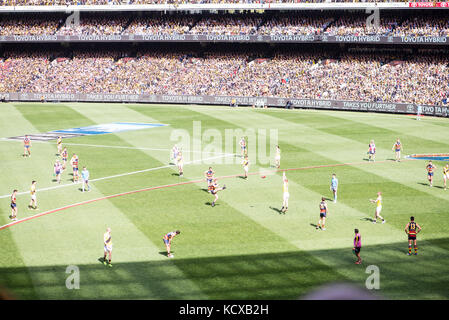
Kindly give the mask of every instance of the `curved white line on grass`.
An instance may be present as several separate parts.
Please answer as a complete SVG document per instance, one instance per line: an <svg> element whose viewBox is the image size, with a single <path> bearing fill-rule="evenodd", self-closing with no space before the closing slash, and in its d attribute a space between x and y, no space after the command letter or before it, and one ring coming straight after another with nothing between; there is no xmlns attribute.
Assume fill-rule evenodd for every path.
<svg viewBox="0 0 449 320"><path fill-rule="evenodd" d="M137 193L154 190L165 188L178 186L190 184L199 183L207 179L203 178L202 179L194 180L178 183L158 186L145 188L121 193L88 200L58 208L47 211L31 216L0 226L0 230L5 229L17 224L43 216L75 207L99 201L127 195ZM347 166L357 165L371 163L369 164L380 163L384 163L392 160L383 160L385 161L369 162L343 163L336 164L320 165L297 168L282 169L270 170L273 172L294 171L328 167ZM242 174L236 174L232 175L218 177L217 179L233 178L234 177L242 176ZM248 175L260 175L260 172L251 172L253 173L248 173Z"/></svg>
<svg viewBox="0 0 449 320"><path fill-rule="evenodd" d="M163 169L176 166L175 164L170 164L163 166L150 168L136 171L130 172L109 176L94 179L88 180L91 182L99 181L121 177L131 175L147 172ZM226 157L235 156L233 153L228 155L223 155L201 159L191 161L184 164L192 164L198 162L212 160ZM75 185L77 184L71 183L59 185L38 189L36 191L38 192L52 190L66 187ZM12 195L1 195L0 199L2 199L10 197ZM29 194L29 190L25 192L16 193L19 195Z"/></svg>

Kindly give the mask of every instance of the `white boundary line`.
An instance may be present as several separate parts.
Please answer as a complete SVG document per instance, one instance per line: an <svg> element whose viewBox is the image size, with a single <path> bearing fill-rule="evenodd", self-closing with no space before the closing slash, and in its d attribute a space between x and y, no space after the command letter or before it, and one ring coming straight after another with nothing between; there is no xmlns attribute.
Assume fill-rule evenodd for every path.
<svg viewBox="0 0 449 320"><path fill-rule="evenodd" d="M64 141L63 145L84 146L88 147L109 148L126 149L141 150L160 151L164 151L171 152L172 150L173 149L154 148L139 147L123 146L101 145L90 144L72 143L65 143ZM205 152L201 151L186 150L182 150L182 152L191 153L211 154L224 155L234 155L229 153ZM51 142L45 141L43 141L33 140L32 143L55 144ZM1 138L0 141L6 141L21 142L20 140L16 140L4 138Z"/></svg>
<svg viewBox="0 0 449 320"><path fill-rule="evenodd" d="M121 177L131 175L163 169L176 166L176 164L170 164L163 166L150 168L136 171L130 172L109 176L107 176L95 179L89 180L89 182L93 182ZM198 162L206 161L233 156L236 156L236 154L229 154L225 155L222 155L201 159L191 161L184 164L192 164ZM80 182L76 184L71 183L53 186L35 190L38 192L52 190L72 186L79 184ZM9 195L4 195L0 196L0 199L11 197L10 193ZM19 195L29 194L29 191L17 193Z"/></svg>

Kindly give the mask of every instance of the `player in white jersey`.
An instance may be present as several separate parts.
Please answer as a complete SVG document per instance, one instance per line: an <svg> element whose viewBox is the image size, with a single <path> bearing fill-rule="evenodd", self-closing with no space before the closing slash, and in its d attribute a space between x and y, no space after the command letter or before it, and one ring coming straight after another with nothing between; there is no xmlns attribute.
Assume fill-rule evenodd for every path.
<svg viewBox="0 0 449 320"><path fill-rule="evenodd" d="M109 265L109 267L112 267L112 262L111 264L112 256L112 245L111 228L107 228L106 233L104 233L104 256L103 261L104 265ZM108 259L107 261L107 257L108 255Z"/></svg>
<svg viewBox="0 0 449 320"><path fill-rule="evenodd" d="M335 173L333 173L332 176L331 180L330 189L333 193L334 199L334 203L338 202L337 201L338 184L338 180Z"/></svg>
<svg viewBox="0 0 449 320"><path fill-rule="evenodd" d="M444 186L444 190L447 190L447 180L449 180L449 164L446 164L443 168L443 174Z"/></svg>
<svg viewBox="0 0 449 320"><path fill-rule="evenodd" d="M374 223L378 222L377 221L377 218L379 218L382 220L382 224L383 224L387 221L380 215L380 213L382 209L382 194L383 193L379 192L377 194L377 199L375 200L370 199L370 202L375 203L376 203L376 207L375 216L373 222Z"/></svg>
<svg viewBox="0 0 449 320"><path fill-rule="evenodd" d="M283 172L283 205L281 211L282 212L284 213L287 212L288 208L289 195L288 186L288 180L286 177L285 172Z"/></svg>
<svg viewBox="0 0 449 320"><path fill-rule="evenodd" d="M245 155L244 160L243 158L242 163L245 175L244 176L246 180L248 178L249 164L250 163L247 155Z"/></svg>
<svg viewBox="0 0 449 320"><path fill-rule="evenodd" d="M275 162L275 166L278 168L280 168L281 152L279 145L277 145L276 148Z"/></svg>
<svg viewBox="0 0 449 320"><path fill-rule="evenodd" d="M241 148L241 155L243 158L246 154L247 156L247 146L246 141L244 137L242 137L239 143L239 144Z"/></svg>
<svg viewBox="0 0 449 320"><path fill-rule="evenodd" d="M60 183L61 179L62 165L59 160L60 159L56 159L56 163L54 165L54 174L58 183Z"/></svg>
<svg viewBox="0 0 449 320"><path fill-rule="evenodd" d="M374 140L371 140L369 144L368 155L369 159L367 160L372 161L370 160L375 161L376 148L375 145Z"/></svg>
<svg viewBox="0 0 449 320"><path fill-rule="evenodd" d="M179 151L177 155L177 158L176 158L179 174L180 177L184 176L183 175L183 159L182 152Z"/></svg>
<svg viewBox="0 0 449 320"><path fill-rule="evenodd" d="M30 203L28 207L30 209L37 209L37 205L36 190L36 181L32 181L32 183L30 189L31 199Z"/></svg>
<svg viewBox="0 0 449 320"><path fill-rule="evenodd" d="M178 145L174 145L172 149L172 160L175 161L176 161L176 160L178 156L179 150L177 146Z"/></svg>

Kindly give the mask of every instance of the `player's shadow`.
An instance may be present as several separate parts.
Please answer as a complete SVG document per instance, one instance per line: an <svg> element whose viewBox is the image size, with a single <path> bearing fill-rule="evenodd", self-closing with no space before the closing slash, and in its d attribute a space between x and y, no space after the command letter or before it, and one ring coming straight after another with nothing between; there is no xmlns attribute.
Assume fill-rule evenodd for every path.
<svg viewBox="0 0 449 320"><path fill-rule="evenodd" d="M209 193L209 190L206 188L202 188L201 190L205 192Z"/></svg>
<svg viewBox="0 0 449 320"><path fill-rule="evenodd" d="M419 184L425 186L429 186L429 183L418 182L417 184Z"/></svg>
<svg viewBox="0 0 449 320"><path fill-rule="evenodd" d="M318 225L316 224L310 223L310 226L312 226L316 229Z"/></svg>
<svg viewBox="0 0 449 320"><path fill-rule="evenodd" d="M239 179L247 180L248 179L244 177L246 176L237 176L238 180Z"/></svg>
<svg viewBox="0 0 449 320"><path fill-rule="evenodd" d="M99 257L97 260L102 264L106 261L108 261L103 258L105 257Z"/></svg>
<svg viewBox="0 0 449 320"><path fill-rule="evenodd" d="M373 222L375 221L371 218L365 217L363 218L360 219L360 220L372 222Z"/></svg>
<svg viewBox="0 0 449 320"><path fill-rule="evenodd" d="M68 175L73 176L73 173L69 173Z"/></svg>
<svg viewBox="0 0 449 320"><path fill-rule="evenodd" d="M213 204L210 202L205 202L205 205L211 206ZM217 204L216 202L215 206L219 206L221 204Z"/></svg>
<svg viewBox="0 0 449 320"><path fill-rule="evenodd" d="M159 254L164 256L167 257L167 252L165 251L160 251ZM172 251L171 249L170 253L174 254L175 252L176 251Z"/></svg>
<svg viewBox="0 0 449 320"><path fill-rule="evenodd" d="M173 173L170 175L174 176L178 176L179 178L180 174L178 173Z"/></svg>
<svg viewBox="0 0 449 320"><path fill-rule="evenodd" d="M333 199L325 197L324 199L327 201L333 201Z"/></svg>
<svg viewBox="0 0 449 320"><path fill-rule="evenodd" d="M57 182L59 180L55 179L52 179L52 182Z"/></svg>
<svg viewBox="0 0 449 320"><path fill-rule="evenodd" d="M281 211L281 209L273 207L270 206L269 208L274 211L275 211L280 214L285 214L285 213Z"/></svg>

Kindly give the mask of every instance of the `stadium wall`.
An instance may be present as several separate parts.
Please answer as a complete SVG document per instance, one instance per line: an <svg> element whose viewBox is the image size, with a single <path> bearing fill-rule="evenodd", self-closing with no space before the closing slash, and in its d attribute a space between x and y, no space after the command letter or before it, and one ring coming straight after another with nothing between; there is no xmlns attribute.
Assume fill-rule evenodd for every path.
<svg viewBox="0 0 449 320"><path fill-rule="evenodd" d="M378 102L346 101L336 100L325 100L293 98L265 97L229 96L205 96L197 95L193 96L183 95L161 95L139 94L109 94L95 93L91 94L53 93L0 93L0 96L4 98L3 101L26 101L69 102L109 102L132 103L159 103L192 104L221 105L230 105L235 98L237 105L251 106L261 104L272 107L285 108L289 101L293 108L316 109L356 111L393 113L402 114L417 114L418 108L417 104ZM421 105L421 114L429 116L449 117L449 106L441 106Z"/></svg>
<svg viewBox="0 0 449 320"><path fill-rule="evenodd" d="M414 35L406 36L393 36L371 35L355 36L357 35L339 35L335 36L325 35L225 35L203 34L197 35L175 34L152 34L150 35L74 35L70 36L58 35L22 35L0 36L0 43L55 43L72 42L76 43L85 42L89 43L94 42L104 43L111 42L194 42L247 43L355 43L378 44L424 44L449 45L449 37L443 36L418 36Z"/></svg>

